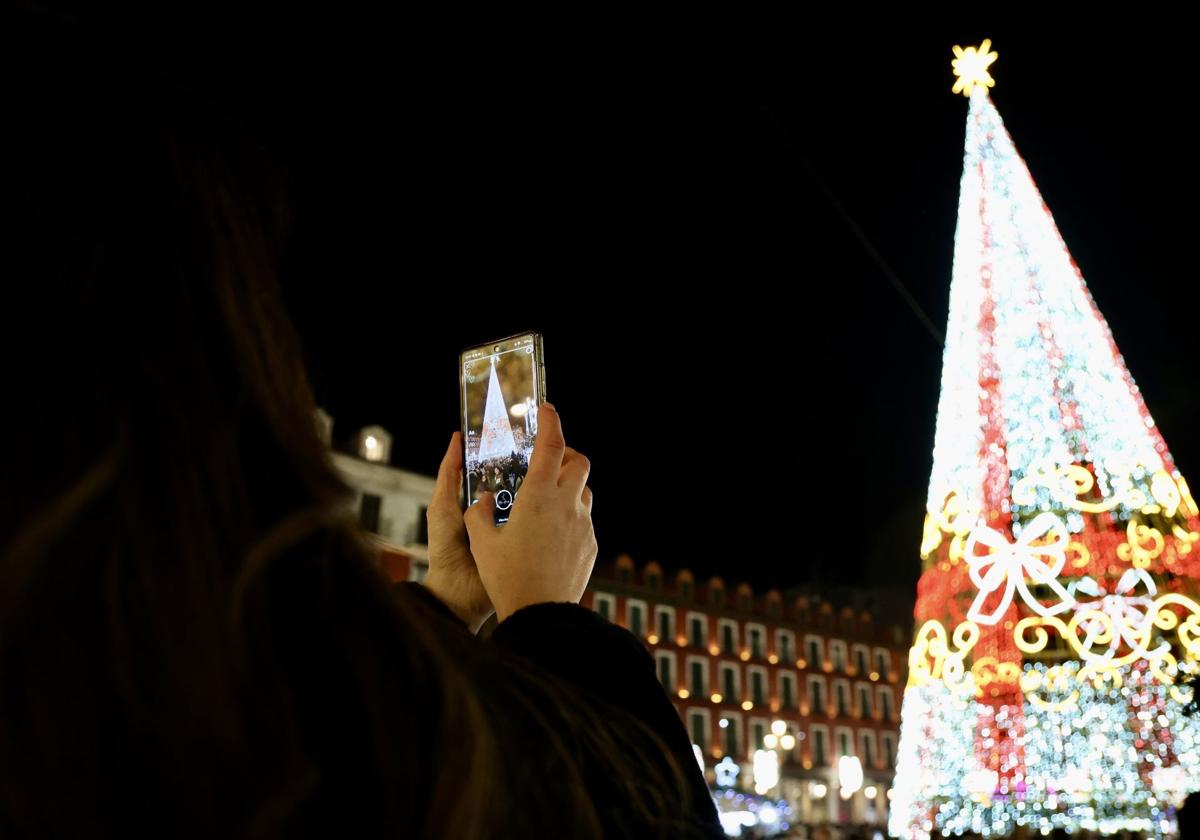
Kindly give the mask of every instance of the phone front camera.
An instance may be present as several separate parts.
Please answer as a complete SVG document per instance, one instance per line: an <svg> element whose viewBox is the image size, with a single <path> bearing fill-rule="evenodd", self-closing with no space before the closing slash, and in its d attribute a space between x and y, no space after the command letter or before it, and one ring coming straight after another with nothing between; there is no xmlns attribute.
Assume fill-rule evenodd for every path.
<svg viewBox="0 0 1200 840"><path fill-rule="evenodd" d="M501 345L495 345L494 347L494 351L498 353L501 349Z"/></svg>

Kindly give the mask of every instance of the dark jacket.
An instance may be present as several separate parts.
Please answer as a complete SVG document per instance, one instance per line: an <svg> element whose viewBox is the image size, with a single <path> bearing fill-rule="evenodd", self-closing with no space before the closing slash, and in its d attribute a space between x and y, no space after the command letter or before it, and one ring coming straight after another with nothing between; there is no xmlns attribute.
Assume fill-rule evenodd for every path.
<svg viewBox="0 0 1200 840"><path fill-rule="evenodd" d="M686 730L659 681L653 661L643 644L628 631L607 621L594 612L572 603L546 603L523 608L495 627L489 639L478 644L499 647L533 665L566 686L571 698L590 706L609 722L619 720L626 714L646 725L660 740L683 775L690 797L686 813L677 802L681 830L692 836L724 838L712 798L696 762ZM621 786L637 780L623 780L620 786L585 766L588 786L607 833L612 836L640 836L638 824L621 798ZM442 618L455 625L455 632L468 633L460 621L425 588L416 584L399 584L402 589L433 605ZM642 766L642 773L665 772L664 768ZM650 833L650 826L640 827Z"/></svg>

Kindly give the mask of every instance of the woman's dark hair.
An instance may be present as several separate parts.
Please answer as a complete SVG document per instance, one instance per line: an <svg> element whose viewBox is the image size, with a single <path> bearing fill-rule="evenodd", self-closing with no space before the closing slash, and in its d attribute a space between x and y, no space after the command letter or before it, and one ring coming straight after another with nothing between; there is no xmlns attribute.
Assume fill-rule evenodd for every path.
<svg viewBox="0 0 1200 840"><path fill-rule="evenodd" d="M291 217L283 171L218 109L158 72L119 59L103 42L47 16L6 12L0 25L5 150L0 199L6 210L3 264L7 439L0 516L0 836L255 836L333 832L480 837L595 836L600 823L580 768L587 758L619 785L633 762L668 761L649 733L610 727L564 697L552 680L460 634L440 632L430 607L388 587L349 513L349 497L316 430L314 404L276 277ZM627 785L631 814L680 813L683 783L666 774L661 788ZM549 745L539 767L528 757L531 740Z"/></svg>

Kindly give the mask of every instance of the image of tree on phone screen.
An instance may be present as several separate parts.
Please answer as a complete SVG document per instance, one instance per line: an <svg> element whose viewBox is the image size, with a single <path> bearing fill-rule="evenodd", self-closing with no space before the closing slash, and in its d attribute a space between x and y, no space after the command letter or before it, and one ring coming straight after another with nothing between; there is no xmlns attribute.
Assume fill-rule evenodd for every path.
<svg viewBox="0 0 1200 840"><path fill-rule="evenodd" d="M533 347L519 346L502 352L464 360L464 399L466 418L466 467L470 503L476 503L485 491L493 494L498 512L502 514L510 508L524 480L536 435L537 407Z"/></svg>

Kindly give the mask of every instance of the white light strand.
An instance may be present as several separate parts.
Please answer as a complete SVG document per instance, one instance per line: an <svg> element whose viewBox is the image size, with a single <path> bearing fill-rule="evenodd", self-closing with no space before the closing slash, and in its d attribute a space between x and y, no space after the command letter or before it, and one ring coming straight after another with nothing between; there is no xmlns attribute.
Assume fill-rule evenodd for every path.
<svg viewBox="0 0 1200 840"><path fill-rule="evenodd" d="M1013 485L1037 465L1059 467L1086 461L1094 464L1099 492L1107 498L1130 486L1148 487L1151 474L1170 464L1169 456L1142 405L1138 391L1113 344L1109 327L1097 310L1028 171L988 96L978 91L972 95L961 186L947 332L928 506L930 513L940 511L947 494L955 491L976 510L985 511L985 465L980 457L987 422L979 379L997 378L1003 428L1004 452L988 452L987 459L1005 459ZM1021 522L1056 507L1050 489L1040 488L1032 505L1017 506L1013 534L1019 535ZM995 325L990 344L980 330L985 281L990 287ZM1059 397L1072 404L1077 419L1064 417ZM1066 518L1073 531L1081 529L1083 519L1074 513ZM995 369L981 370L988 355Z"/></svg>
<svg viewBox="0 0 1200 840"><path fill-rule="evenodd" d="M1027 699L1023 706L1024 734L1019 740L1024 753L1024 777L1016 778L1017 790L1002 796L982 782L989 769L981 765L975 745L978 723L992 713L990 705L962 699L937 682L907 689L903 705L903 721L889 829L894 836L926 840L934 829L945 835L973 832L986 836L1005 836L1023 825L1034 831L1062 828L1067 831L1161 831L1170 806L1178 806L1186 792L1200 788L1200 720L1183 715L1181 704L1171 698L1168 687L1132 667L1121 668L1119 685L1109 682L1097 687L1090 679L1078 680L1078 661L1060 664L1079 700L1065 709ZM1046 672L1046 666L1039 664L1024 669Z"/></svg>

